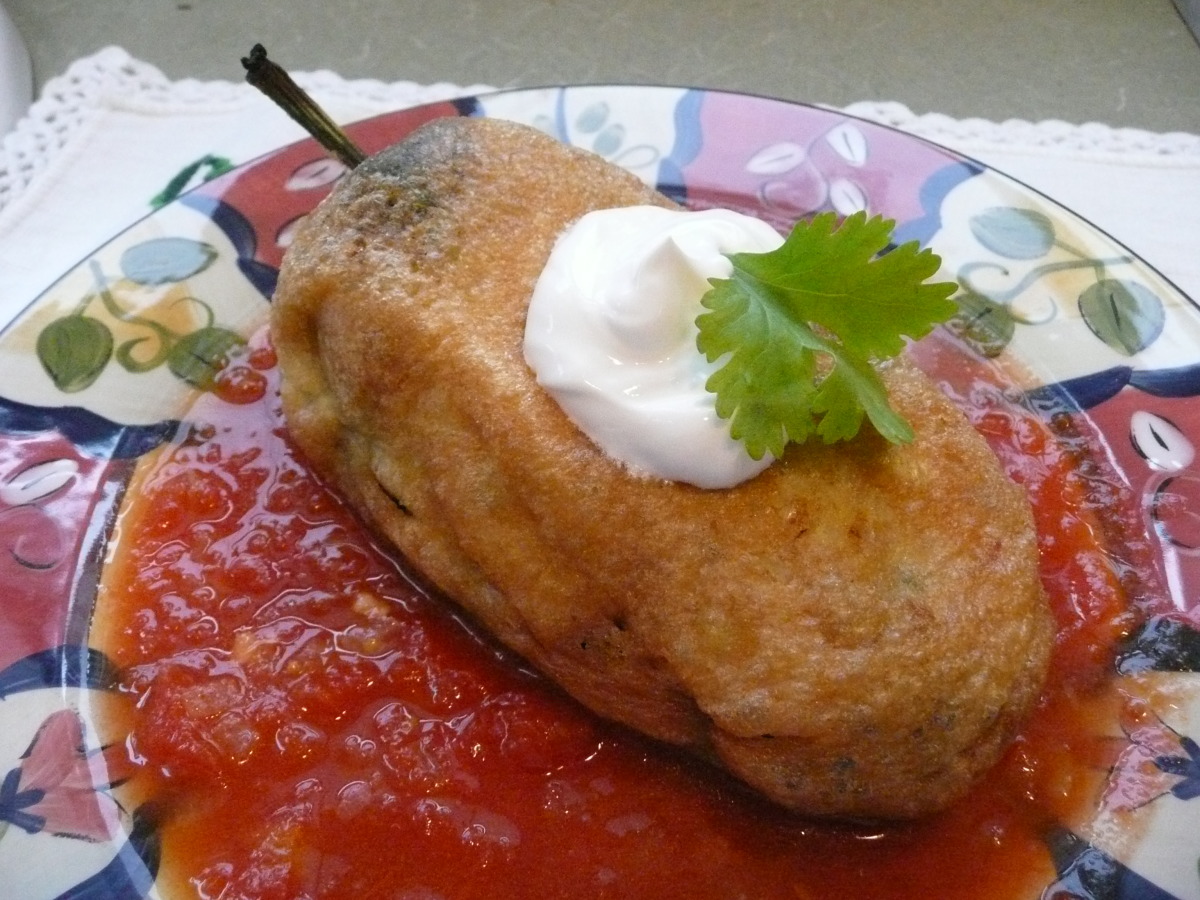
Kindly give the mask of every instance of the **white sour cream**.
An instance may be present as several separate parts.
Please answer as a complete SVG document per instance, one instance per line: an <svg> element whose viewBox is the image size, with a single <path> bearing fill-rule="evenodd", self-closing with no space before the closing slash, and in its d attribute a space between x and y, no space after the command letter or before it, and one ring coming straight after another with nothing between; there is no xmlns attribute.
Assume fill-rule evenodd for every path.
<svg viewBox="0 0 1200 900"><path fill-rule="evenodd" d="M677 211L647 205L590 212L560 236L536 285L527 316L523 352L539 383L553 396L572 421L603 450L638 474L711 488L731 487L756 475L773 461L769 455L756 462L730 434L728 422L716 416L714 396L704 386L718 364L709 364L697 348L695 319L703 310L699 302L709 288L708 279L729 277L733 268L724 253L773 251L783 238L764 222L729 210Z"/></svg>

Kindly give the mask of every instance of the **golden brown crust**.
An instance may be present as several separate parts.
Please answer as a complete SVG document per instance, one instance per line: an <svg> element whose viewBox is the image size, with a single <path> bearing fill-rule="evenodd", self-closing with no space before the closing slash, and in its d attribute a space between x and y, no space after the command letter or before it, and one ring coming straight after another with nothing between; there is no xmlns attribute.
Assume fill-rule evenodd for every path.
<svg viewBox="0 0 1200 900"><path fill-rule="evenodd" d="M301 228L282 270L272 319L290 431L316 466L427 576L499 636L595 711L720 762L773 799L809 814L906 818L944 806L993 763L1040 692L1052 631L1038 577L1033 529L1024 493L1004 478L986 445L925 377L902 361L883 371L894 404L918 431L913 444L895 447L869 435L835 447L796 445L764 474L731 490L711 491L634 477L590 443L536 384L521 352L527 298L558 233L589 209L667 201L623 171L530 130L492 119L436 121L356 170Z"/></svg>

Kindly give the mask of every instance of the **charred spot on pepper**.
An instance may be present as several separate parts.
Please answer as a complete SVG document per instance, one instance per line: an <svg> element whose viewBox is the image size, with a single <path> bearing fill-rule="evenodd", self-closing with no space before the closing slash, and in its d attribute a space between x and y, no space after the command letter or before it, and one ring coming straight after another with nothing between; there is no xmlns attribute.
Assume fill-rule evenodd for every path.
<svg viewBox="0 0 1200 900"><path fill-rule="evenodd" d="M401 513L407 517L413 517L414 513L402 500L377 481L378 486L382 492L396 507Z"/></svg>

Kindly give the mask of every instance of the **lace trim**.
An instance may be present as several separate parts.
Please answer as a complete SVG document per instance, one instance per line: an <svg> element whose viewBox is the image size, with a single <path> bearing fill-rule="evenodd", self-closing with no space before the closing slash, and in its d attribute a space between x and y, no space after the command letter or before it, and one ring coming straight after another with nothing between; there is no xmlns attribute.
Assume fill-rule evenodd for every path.
<svg viewBox="0 0 1200 900"><path fill-rule="evenodd" d="M1200 136L1183 132L1158 133L1129 128L1115 128L1099 123L1074 124L1057 120L1046 120L1037 123L1014 119L998 122L977 118L959 120L937 113L918 115L901 103L863 101L845 107L844 112L891 126L938 143L959 148L982 148L1017 151L1048 151L1085 154L1094 159L1120 158L1128 160L1130 156L1161 161L1194 164L1200 162Z"/></svg>
<svg viewBox="0 0 1200 900"><path fill-rule="evenodd" d="M109 47L73 63L64 74L49 81L29 112L0 143L0 209L8 205L67 147L72 138L100 116L106 105L164 113L234 107L248 101L255 90L244 84L224 81L169 80L159 69L133 58L121 48ZM992 148L1039 152L1076 152L1098 158L1135 156L1159 162L1194 164L1200 160L1200 136L1179 132L1157 133L1093 123L1078 125L1052 120L1035 123L1015 119L999 123L977 118L958 120L938 113L917 115L901 103L865 101L845 107L846 112L904 130L929 140L963 149ZM483 85L464 87L448 83L421 85L406 81L387 83L375 80L348 80L324 70L294 75L298 83L316 95L351 100L385 110L456 96L488 92L493 89Z"/></svg>
<svg viewBox="0 0 1200 900"><path fill-rule="evenodd" d="M256 90L241 82L186 80L172 81L153 66L135 59L121 48L109 47L73 63L65 73L48 81L39 97L0 145L0 210L20 194L47 168L78 134L90 126L108 108L114 107L165 114L236 108L256 97ZM380 111L493 90L486 85L460 86L448 83L422 85L405 81L390 83L372 80L348 80L328 71L293 74L297 83L320 98L344 98L366 106L378 105Z"/></svg>

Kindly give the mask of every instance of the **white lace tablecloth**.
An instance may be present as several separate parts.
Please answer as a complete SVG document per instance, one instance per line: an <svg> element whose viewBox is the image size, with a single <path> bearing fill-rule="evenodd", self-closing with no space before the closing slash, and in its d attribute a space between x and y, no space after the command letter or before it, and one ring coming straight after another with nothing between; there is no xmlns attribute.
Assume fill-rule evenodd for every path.
<svg viewBox="0 0 1200 900"><path fill-rule="evenodd" d="M175 81L116 47L80 60L46 85L41 97L0 146L0 324L5 323L89 252L152 210L152 201L174 177L199 159L216 158L236 165L303 136L301 130L256 90L241 82ZM957 120L937 114L916 115L900 104L870 101L846 106L846 112L905 130L972 156L1037 188L1114 236L1194 298L1200 298L1200 136L1181 133L1158 134L1097 124L1076 125L1060 122ZM294 78L341 123L411 105L489 90L485 86L421 85L410 82L349 81L329 72L297 73Z"/></svg>

